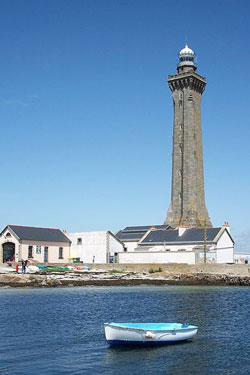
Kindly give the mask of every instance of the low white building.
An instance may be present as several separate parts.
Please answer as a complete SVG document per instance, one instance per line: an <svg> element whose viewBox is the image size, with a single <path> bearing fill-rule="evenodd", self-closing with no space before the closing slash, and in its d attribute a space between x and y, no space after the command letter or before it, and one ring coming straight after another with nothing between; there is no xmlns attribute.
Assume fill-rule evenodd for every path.
<svg viewBox="0 0 250 375"><path fill-rule="evenodd" d="M22 259L27 259L32 262L47 263L67 263L70 251L70 245L71 241L66 236L60 229L35 227L12 225L7 225L0 234L0 262L13 261L19 261Z"/></svg>
<svg viewBox="0 0 250 375"><path fill-rule="evenodd" d="M234 262L237 264L249 264L250 262L250 252L235 252L234 255Z"/></svg>
<svg viewBox="0 0 250 375"><path fill-rule="evenodd" d="M71 241L71 258L80 258L80 261L84 263L96 263L100 264L109 263L116 263L118 260L118 254L124 251L124 244L118 239L115 236L112 232L108 231L97 231L93 232L87 232L71 233L67 233L67 235Z"/></svg>
<svg viewBox="0 0 250 375"><path fill-rule="evenodd" d="M179 263L196 264L203 263L205 257L207 263L234 263L234 241L231 236L227 225L217 228L190 228L186 227L158 229L159 226L152 227L137 241L137 247L131 249L124 253L119 254L118 259L119 263ZM128 228L133 228L134 232L136 227L127 227L124 235L132 237L128 232ZM122 232L118 232L119 238L122 238Z"/></svg>
<svg viewBox="0 0 250 375"><path fill-rule="evenodd" d="M133 252L138 246L141 239L151 230L159 229L160 230L166 230L172 228L168 225L151 225L146 226L133 226L127 227L124 229L116 233L116 237L121 241L123 242L128 252Z"/></svg>

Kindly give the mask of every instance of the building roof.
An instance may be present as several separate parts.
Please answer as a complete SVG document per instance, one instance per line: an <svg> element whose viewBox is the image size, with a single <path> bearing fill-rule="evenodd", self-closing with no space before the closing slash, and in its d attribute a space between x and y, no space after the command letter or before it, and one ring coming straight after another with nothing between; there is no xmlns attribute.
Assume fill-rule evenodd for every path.
<svg viewBox="0 0 250 375"><path fill-rule="evenodd" d="M204 229L200 228L187 228L183 234L179 236L179 232L178 229L162 230L154 230L150 231L146 237L141 241L141 245L150 244L155 243L153 244L166 243L187 243L200 242L204 243ZM207 242L213 242L220 231L221 227L217 228L207 228L206 233L207 231Z"/></svg>
<svg viewBox="0 0 250 375"><path fill-rule="evenodd" d="M21 240L47 241L50 242L60 242L71 243L70 239L59 229L48 228L32 227L26 226L8 225L4 230L8 228Z"/></svg>
<svg viewBox="0 0 250 375"><path fill-rule="evenodd" d="M190 48L188 47L187 42L185 46L179 53L179 55L190 55L194 56L195 55L194 51Z"/></svg>
<svg viewBox="0 0 250 375"><path fill-rule="evenodd" d="M141 239L151 228L154 228L164 230L171 228L169 225L149 225L147 226L131 226L119 231L116 235L117 238L122 241L137 241Z"/></svg>

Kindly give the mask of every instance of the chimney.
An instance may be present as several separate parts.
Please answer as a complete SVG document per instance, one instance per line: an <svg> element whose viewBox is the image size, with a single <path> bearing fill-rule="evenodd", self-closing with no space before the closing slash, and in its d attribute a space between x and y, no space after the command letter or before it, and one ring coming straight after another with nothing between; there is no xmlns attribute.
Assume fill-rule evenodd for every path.
<svg viewBox="0 0 250 375"><path fill-rule="evenodd" d="M226 220L223 225L223 227L225 227L230 234L230 227L228 222Z"/></svg>

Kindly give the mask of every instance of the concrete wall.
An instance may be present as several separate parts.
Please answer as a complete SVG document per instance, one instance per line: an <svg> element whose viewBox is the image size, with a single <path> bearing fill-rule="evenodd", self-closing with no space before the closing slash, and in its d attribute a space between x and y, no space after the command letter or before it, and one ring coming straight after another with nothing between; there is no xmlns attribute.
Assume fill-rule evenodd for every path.
<svg viewBox="0 0 250 375"><path fill-rule="evenodd" d="M167 244L163 245L149 246L148 249L150 251L164 251L164 252L168 251L172 252L185 251L193 251L193 248L196 247L196 244L190 244L192 245L184 244L176 244L178 245L170 244L165 243ZM139 247L134 251L140 251L140 247Z"/></svg>
<svg viewBox="0 0 250 375"><path fill-rule="evenodd" d="M234 253L234 262L237 264L245 264L245 261L249 261L247 262L250 263L250 252L248 253Z"/></svg>
<svg viewBox="0 0 250 375"><path fill-rule="evenodd" d="M94 232L86 232L70 233L66 233L72 242L71 247L71 257L80 257L80 260L84 263L96 263L100 264L109 262L110 257L114 256L116 252L117 253L123 251L123 245L111 234L107 231L98 231ZM81 239L81 244L79 244L79 239Z"/></svg>
<svg viewBox="0 0 250 375"><path fill-rule="evenodd" d="M224 232L220 238L217 243L217 249L216 254L217 252L216 261L218 263L234 263L234 246L229 236L225 230Z"/></svg>
<svg viewBox="0 0 250 375"><path fill-rule="evenodd" d="M198 273L219 274L231 275L248 276L250 275L250 265L244 264L202 264L198 265L178 264L169 264L150 263L146 264L94 264L96 265L89 264L90 269L109 270L114 270L112 269L121 270L135 272L147 272L151 269L157 269L160 267L162 271L170 274L194 274Z"/></svg>
<svg viewBox="0 0 250 375"><path fill-rule="evenodd" d="M113 256L117 253L123 252L124 251L124 247L122 243L117 240L110 232L107 232L108 242L108 246L110 255Z"/></svg>
<svg viewBox="0 0 250 375"><path fill-rule="evenodd" d="M123 241L124 244L127 249L128 252L131 252L135 250L136 247L137 249L138 243L137 241Z"/></svg>
<svg viewBox="0 0 250 375"><path fill-rule="evenodd" d="M195 253L193 252L180 251L176 252L172 251L166 252L157 252L150 251L146 252L132 252L120 253L118 258L120 264L127 263L153 263L157 264L168 263L180 263L195 264Z"/></svg>

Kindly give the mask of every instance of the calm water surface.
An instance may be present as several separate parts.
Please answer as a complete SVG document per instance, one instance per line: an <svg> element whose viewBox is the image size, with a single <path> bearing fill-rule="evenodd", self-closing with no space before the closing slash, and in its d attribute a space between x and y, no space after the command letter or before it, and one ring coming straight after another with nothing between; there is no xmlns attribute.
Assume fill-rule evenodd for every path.
<svg viewBox="0 0 250 375"><path fill-rule="evenodd" d="M154 374L226 374L233 375L250 374L250 288L234 287L185 287L179 286L153 287L88 287L49 289L0 289L0 374L99 374L121 375ZM198 334L192 341L180 344L149 348L109 348L104 340L103 323L108 321L127 322L182 322L186 321L199 326Z"/></svg>

